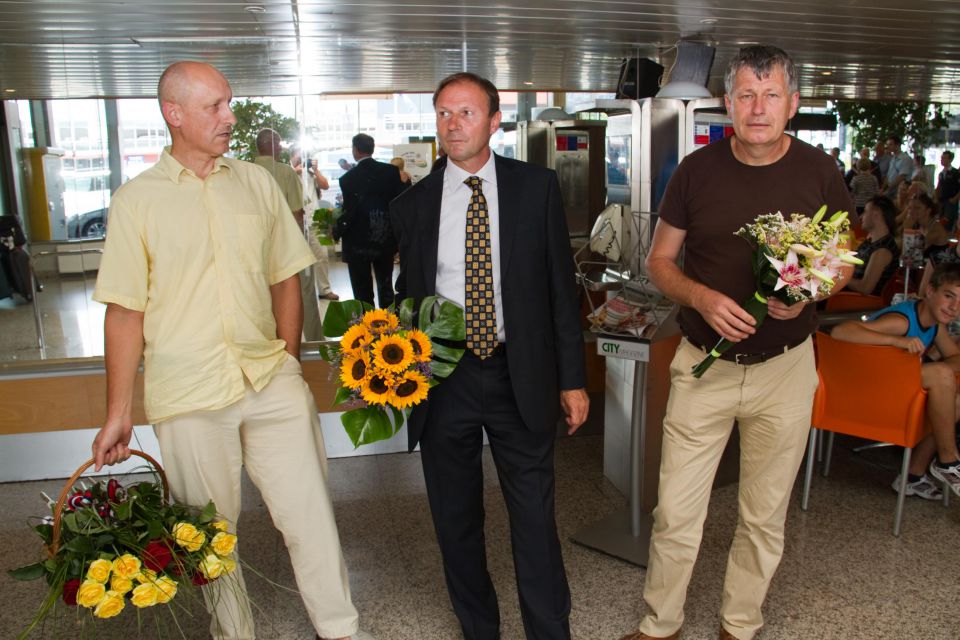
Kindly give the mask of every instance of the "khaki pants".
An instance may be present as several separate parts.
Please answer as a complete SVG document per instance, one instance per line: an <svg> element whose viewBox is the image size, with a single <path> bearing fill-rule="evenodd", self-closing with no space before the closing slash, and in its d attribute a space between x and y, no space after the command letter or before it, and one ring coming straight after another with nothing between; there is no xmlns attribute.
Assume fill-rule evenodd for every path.
<svg viewBox="0 0 960 640"><path fill-rule="evenodd" d="M651 610L639 625L642 632L657 637L669 636L682 626L686 592L699 549L712 483L735 419L740 431L739 520L728 559L721 610L723 627L740 640L749 640L762 625L761 607L783 551L785 515L794 481L805 451L817 381L811 340L765 363L743 366L718 359L699 381L690 371L706 354L683 339L671 364L671 390L665 417L658 498L643 597Z"/></svg>
<svg viewBox="0 0 960 640"><path fill-rule="evenodd" d="M194 412L158 423L155 428L173 498L181 502L201 506L213 499L219 512L234 528L241 509L241 465L259 488L276 527L281 531L290 555L298 587L314 627L322 638L338 638L352 635L358 628L358 614L351 602L348 580L326 480L326 457L316 408L297 361L291 356L269 384L258 393L249 388L241 401L220 410ZM202 588L213 619L210 630L214 638L229 640L254 639L252 617L239 566L236 572ZM245 543L241 536L238 549Z"/></svg>
<svg viewBox="0 0 960 640"><path fill-rule="evenodd" d="M303 321L302 334L305 341L320 341L324 339L322 332L322 321L320 316L315 275L316 264L300 272L300 283L303 313Z"/></svg>

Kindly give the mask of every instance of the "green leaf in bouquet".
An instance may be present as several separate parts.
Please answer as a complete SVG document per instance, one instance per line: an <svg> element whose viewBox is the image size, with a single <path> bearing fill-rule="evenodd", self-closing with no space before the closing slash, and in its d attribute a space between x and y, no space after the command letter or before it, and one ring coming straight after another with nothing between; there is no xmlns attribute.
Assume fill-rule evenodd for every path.
<svg viewBox="0 0 960 640"><path fill-rule="evenodd" d="M346 411L341 416L341 421L348 435L355 447L387 439L393 435L394 431L387 416L382 410L375 407L365 407Z"/></svg>
<svg viewBox="0 0 960 640"><path fill-rule="evenodd" d="M334 362L339 357L341 350L338 344L332 343L321 343L318 347L320 358L327 362Z"/></svg>
<svg viewBox="0 0 960 640"><path fill-rule="evenodd" d="M11 570L7 572L10 577L16 580L23 581L28 581L38 579L44 576L47 572L44 563L39 562L37 563Z"/></svg>
<svg viewBox="0 0 960 640"><path fill-rule="evenodd" d="M132 503L128 501L114 505L113 510L116 518L121 521L130 519L132 514Z"/></svg>
<svg viewBox="0 0 960 640"><path fill-rule="evenodd" d="M51 524L42 523L35 526L34 529L44 542L45 544L49 545L52 541L53 532L53 528Z"/></svg>
<svg viewBox="0 0 960 640"><path fill-rule="evenodd" d="M323 335L327 337L340 337L346 332L354 318L361 317L366 310L372 309L372 306L359 300L346 300L342 301L329 301L323 321Z"/></svg>
<svg viewBox="0 0 960 640"><path fill-rule="evenodd" d="M117 536L112 533L103 533L96 537L93 544L96 549L102 549L110 546L117 540Z"/></svg>
<svg viewBox="0 0 960 640"><path fill-rule="evenodd" d="M62 548L69 551L82 555L93 554L96 550L90 537L83 536L79 536L71 539L64 544Z"/></svg>
<svg viewBox="0 0 960 640"><path fill-rule="evenodd" d="M405 419L404 413L399 409L391 405L388 405L393 417L393 432L391 436L395 434L399 431L403 424Z"/></svg>
<svg viewBox="0 0 960 640"><path fill-rule="evenodd" d="M436 360L455 364L459 362L464 353L464 349L445 346L434 341L431 341L432 355L433 359Z"/></svg>
<svg viewBox="0 0 960 640"><path fill-rule="evenodd" d="M216 514L216 507L214 503L210 500L202 510L198 516L198 520L201 524L205 524L211 522L215 518Z"/></svg>
<svg viewBox="0 0 960 640"><path fill-rule="evenodd" d="M348 388L340 386L342 387L338 387L333 401L332 406L336 406L345 402L353 396L352 391Z"/></svg>
<svg viewBox="0 0 960 640"><path fill-rule="evenodd" d="M438 360L434 360L430 362L431 372L434 378L446 379L455 369L457 364L452 363L442 362Z"/></svg>
<svg viewBox="0 0 960 640"><path fill-rule="evenodd" d="M458 341L465 339L465 328L462 308L455 304L441 299L435 314L430 322L425 325L421 324L421 328L428 336L442 338L447 340ZM421 313L421 322L424 318Z"/></svg>
<svg viewBox="0 0 960 640"><path fill-rule="evenodd" d="M402 327L413 327L413 298L406 298L399 303L398 310L398 319Z"/></svg>

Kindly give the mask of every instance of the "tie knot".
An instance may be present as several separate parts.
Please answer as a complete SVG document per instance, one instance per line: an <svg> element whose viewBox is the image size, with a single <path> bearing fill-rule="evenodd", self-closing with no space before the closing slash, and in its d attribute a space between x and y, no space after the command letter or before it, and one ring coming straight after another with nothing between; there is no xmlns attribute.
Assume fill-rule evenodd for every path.
<svg viewBox="0 0 960 640"><path fill-rule="evenodd" d="M473 190L479 190L481 186L482 182L481 178L477 176L470 176L463 182Z"/></svg>

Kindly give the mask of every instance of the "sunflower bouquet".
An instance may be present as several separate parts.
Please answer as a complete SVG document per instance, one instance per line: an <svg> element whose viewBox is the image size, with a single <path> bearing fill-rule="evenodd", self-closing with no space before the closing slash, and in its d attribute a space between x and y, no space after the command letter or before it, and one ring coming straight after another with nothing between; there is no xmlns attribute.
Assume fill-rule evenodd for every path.
<svg viewBox="0 0 960 640"><path fill-rule="evenodd" d="M8 572L11 577L20 580L45 579L49 587L45 598L30 624L16 637L25 639L53 610L59 599L69 606L87 609L91 618L106 619L119 615L129 605L138 610L168 604L186 587L202 585L235 571L237 562L232 555L238 538L227 530L227 523L216 518L216 509L212 501L199 510L168 500L165 476L155 460L139 451L132 451L155 466L161 482L142 481L126 487L115 479L78 483L79 475L93 463L91 459L68 482L57 502L47 499L52 513L33 528L44 542L45 559Z"/></svg>
<svg viewBox="0 0 960 640"><path fill-rule="evenodd" d="M757 329L767 316L769 297L776 297L788 305L830 295L835 287L835 281L844 265L863 264L852 251L846 250L846 232L849 228L848 213L839 211L825 220L827 208L826 204L811 218L794 212L788 221L780 212L760 215L751 223L738 230L736 235L748 241L754 248L753 269L756 280L756 292L741 305L756 321ZM693 375L698 378L725 352L734 344L728 340L720 339L704 359L693 368Z"/></svg>
<svg viewBox="0 0 960 640"><path fill-rule="evenodd" d="M464 350L449 345L465 339L463 309L452 302L432 296L421 301L416 329L413 325L414 314L412 298L402 301L396 311L375 308L356 300L334 301L329 304L323 323L324 336L340 337L338 344L321 346L321 357L335 365L341 384L334 397L334 405L344 404L347 408L341 417L342 424L355 447L390 438L401 428L412 407L423 401L432 387L451 374L462 356Z"/></svg>

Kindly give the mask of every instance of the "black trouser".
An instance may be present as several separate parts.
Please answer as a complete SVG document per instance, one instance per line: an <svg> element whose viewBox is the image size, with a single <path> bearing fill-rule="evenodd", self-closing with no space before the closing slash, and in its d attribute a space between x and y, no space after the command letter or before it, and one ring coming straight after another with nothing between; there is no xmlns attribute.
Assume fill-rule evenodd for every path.
<svg viewBox="0 0 960 640"><path fill-rule="evenodd" d="M421 440L421 456L431 510L443 559L448 592L467 640L494 640L499 638L499 613L496 594L487 569L484 534L483 480L481 462L483 427L487 433L509 515L513 555L523 623L528 640L569 640L570 596L554 519L554 428L539 432L529 431L520 418L509 378L505 350L502 346L484 362L468 351L451 377L431 391L429 411Z"/></svg>
<svg viewBox="0 0 960 640"><path fill-rule="evenodd" d="M371 273L371 266L375 275L379 308L386 308L394 302L393 278L394 254L391 253L370 259L352 259L347 262L348 272L354 297L356 299L365 301L372 305L374 304L374 294Z"/></svg>

